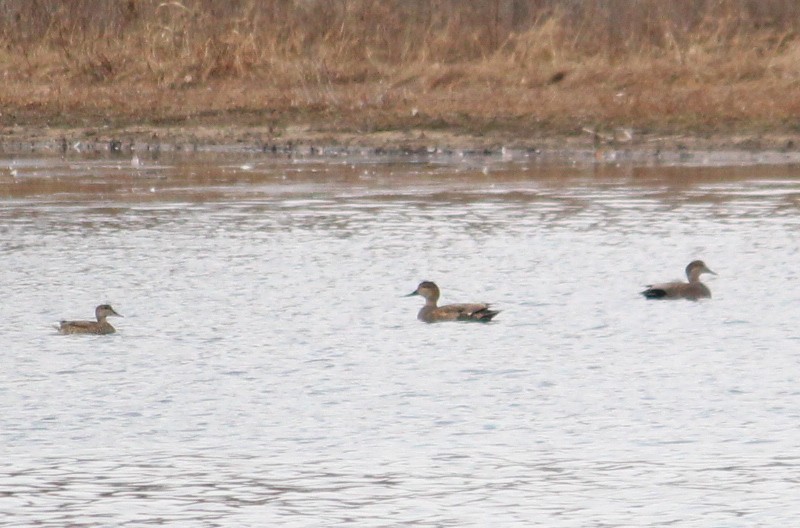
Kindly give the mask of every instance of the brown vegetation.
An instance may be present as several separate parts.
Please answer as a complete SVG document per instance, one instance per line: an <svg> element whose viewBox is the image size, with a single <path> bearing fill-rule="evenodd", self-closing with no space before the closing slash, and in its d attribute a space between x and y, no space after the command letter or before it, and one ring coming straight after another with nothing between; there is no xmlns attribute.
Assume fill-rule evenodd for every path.
<svg viewBox="0 0 800 528"><path fill-rule="evenodd" d="M457 129L477 134L500 130L514 134L581 134L582 129L630 127L639 132L677 133L793 131L800 114L800 5L796 0L306 0L126 0L6 0L0 3L0 125L110 126L177 124L230 124L271 126L277 131L287 124L310 124L315 130L368 131L416 129Z"/></svg>

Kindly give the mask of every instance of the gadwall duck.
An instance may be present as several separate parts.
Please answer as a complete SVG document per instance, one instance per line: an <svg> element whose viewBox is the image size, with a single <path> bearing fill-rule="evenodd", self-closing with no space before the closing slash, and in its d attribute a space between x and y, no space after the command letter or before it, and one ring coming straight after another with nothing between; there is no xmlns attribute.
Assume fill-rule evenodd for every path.
<svg viewBox="0 0 800 528"><path fill-rule="evenodd" d="M489 322L499 311L490 310L488 304L479 303L469 304L453 304L442 306L437 306L437 302L440 296L440 291L435 283L428 281L423 281L418 286L416 290L406 296L420 295L425 298L426 302L419 312L417 318L421 321L428 323L447 321L462 321Z"/></svg>
<svg viewBox="0 0 800 528"><path fill-rule="evenodd" d="M106 321L106 317L113 316L123 317L107 304L103 304L96 307L95 312L97 321L61 321L58 328L59 333L64 334L93 334L102 335L114 333L115 331L114 327Z"/></svg>
<svg viewBox="0 0 800 528"><path fill-rule="evenodd" d="M700 275L704 273L708 273L716 275L716 273L709 269L703 261L695 260L688 264L685 270L689 283L679 281L653 285L649 285L645 291L641 292L643 296L649 299L680 299L697 300L703 298L711 298L711 293L708 287L699 280Z"/></svg>

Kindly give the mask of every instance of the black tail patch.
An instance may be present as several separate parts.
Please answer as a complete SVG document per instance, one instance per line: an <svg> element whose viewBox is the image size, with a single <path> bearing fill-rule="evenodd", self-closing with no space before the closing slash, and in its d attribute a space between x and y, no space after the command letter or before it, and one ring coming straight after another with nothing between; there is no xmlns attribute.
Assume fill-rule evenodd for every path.
<svg viewBox="0 0 800 528"><path fill-rule="evenodd" d="M641 293L645 298L650 299L661 299L666 297L667 293L665 290L657 288L649 288Z"/></svg>
<svg viewBox="0 0 800 528"><path fill-rule="evenodd" d="M486 309L474 313L472 317L481 322L487 322L491 321L493 317L500 313L500 311Z"/></svg>

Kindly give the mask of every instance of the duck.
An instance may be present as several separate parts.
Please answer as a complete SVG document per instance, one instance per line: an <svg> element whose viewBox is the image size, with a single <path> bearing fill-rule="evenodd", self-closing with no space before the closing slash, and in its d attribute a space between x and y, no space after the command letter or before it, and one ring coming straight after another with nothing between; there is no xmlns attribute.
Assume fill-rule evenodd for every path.
<svg viewBox="0 0 800 528"><path fill-rule="evenodd" d="M699 278L701 274L706 273L717 275L701 260L694 260L687 265L685 272L688 279L688 283L679 281L652 285L648 285L646 290L640 293L647 299L685 299L695 301L702 298L710 298L711 294L710 290L706 285L701 282Z"/></svg>
<svg viewBox="0 0 800 528"><path fill-rule="evenodd" d="M97 321L60 321L58 328L59 333L64 334L86 334L103 335L115 333L115 329L111 324L107 322L106 318L110 316L123 317L119 313L118 314L110 304L101 304L96 307L95 314Z"/></svg>
<svg viewBox="0 0 800 528"><path fill-rule="evenodd" d="M426 302L417 315L418 320L427 323L450 321L481 322L485 323L491 321L500 311L491 310L488 304L483 303L451 304L437 307L437 302L440 296L440 290L434 282L428 281L422 281L415 290L406 296L422 296Z"/></svg>

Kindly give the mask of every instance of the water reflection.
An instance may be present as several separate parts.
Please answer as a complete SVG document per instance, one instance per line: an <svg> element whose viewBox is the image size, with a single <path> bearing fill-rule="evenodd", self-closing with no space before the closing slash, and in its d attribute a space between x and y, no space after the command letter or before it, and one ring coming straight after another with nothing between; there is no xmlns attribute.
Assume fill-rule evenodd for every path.
<svg viewBox="0 0 800 528"><path fill-rule="evenodd" d="M0 439L8 456L0 465L0 518L4 525L248 525L315 526L332 524L464 526L539 524L554 526L683 524L772 525L796 518L798 337L795 318L800 187L796 167L677 167L545 166L528 161L378 163L373 160L202 157L146 160L139 170L114 159L15 161L16 174L0 176L0 267L5 291L0 313L0 398L6 411L0 421ZM419 302L401 297L423 279L436 280L445 292L444 302L468 299L491 302L503 311L491 325L423 325L415 320ZM647 303L638 294L643 284L679 273L692 258L702 258L720 274L707 282L715 298L701 303ZM80 317L106 300L126 315L114 336L59 337L52 326L58 319Z"/></svg>

